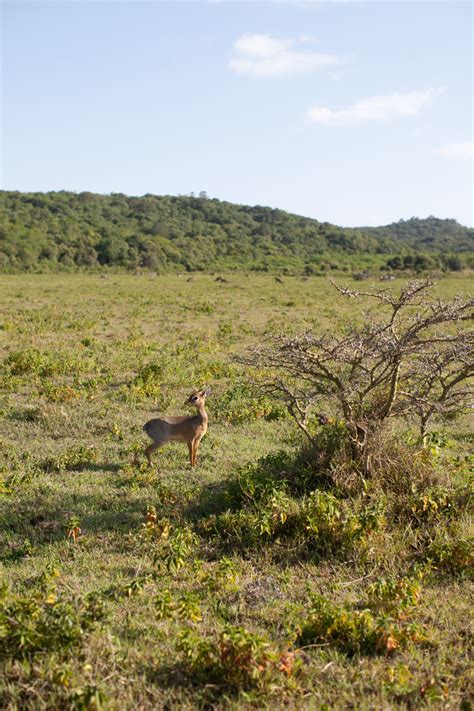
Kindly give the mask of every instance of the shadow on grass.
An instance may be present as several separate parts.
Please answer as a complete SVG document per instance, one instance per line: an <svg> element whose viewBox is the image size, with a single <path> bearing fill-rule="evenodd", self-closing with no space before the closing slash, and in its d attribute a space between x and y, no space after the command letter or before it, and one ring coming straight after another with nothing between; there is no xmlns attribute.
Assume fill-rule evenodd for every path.
<svg viewBox="0 0 474 711"><path fill-rule="evenodd" d="M90 485L95 489L94 493L74 490L73 480L68 488L69 473L63 490L40 488L19 490L19 497L13 496L3 500L3 520L0 526L10 543L28 540L36 547L64 540L73 519L85 534L115 533L118 539L130 532L139 532L148 508L153 507L158 518L168 518L173 525L190 527L198 533L213 558L235 550L247 555L264 550L273 557L289 560L294 557L322 558L334 553L334 540L326 551L320 544L317 552L299 544L301 538L307 537L301 529L298 513L304 495L316 488L332 488L328 476L323 474L313 452L280 450L238 470L234 476L226 480L207 484L202 480L190 486L187 475L163 478L142 468L132 469L129 476L120 476L121 465L113 462L86 462L71 467L70 472L87 471L92 472ZM288 507L290 518L269 536L258 530L280 493L284 506ZM94 483L94 471L118 474L112 489L108 486L102 493ZM83 489L82 478L78 485Z"/></svg>
<svg viewBox="0 0 474 711"><path fill-rule="evenodd" d="M57 492L52 496L32 496L19 502L12 498L2 502L0 534L4 544L0 557L4 562L17 559L17 548L24 546L25 540L36 548L67 539L72 520L76 519L84 534L94 534L110 532L125 534L138 529L144 518L148 501L145 492L140 496L129 499L125 496L113 496L101 499L100 494L95 495Z"/></svg>
<svg viewBox="0 0 474 711"><path fill-rule="evenodd" d="M69 472L74 472L78 473L87 472L119 472L122 468L123 465L116 463L105 462L101 463L89 463L84 463L75 465L73 464L66 466L64 471Z"/></svg>
<svg viewBox="0 0 474 711"><path fill-rule="evenodd" d="M207 516L218 515L228 511L234 512L244 508L252 501L256 501L274 487L278 489L284 486L290 495L298 498L316 489L335 490L335 486L330 475L323 471L315 451L307 448L300 451L289 452L285 450L279 450L243 467L233 476L221 482L204 485L199 493L193 499L183 514L193 522Z"/></svg>
<svg viewBox="0 0 474 711"><path fill-rule="evenodd" d="M146 665L142 667L141 672L146 680L148 686L153 686L166 689L175 689L192 695L193 706L205 710L215 709L218 703L225 700L235 701L239 694L239 690L225 683L225 679L211 674L206 678L203 674L198 674L188 665L184 663L172 663L159 666Z"/></svg>
<svg viewBox="0 0 474 711"><path fill-rule="evenodd" d="M193 498L187 507L184 511L184 518L193 523L207 516L220 514L229 508L229 491L231 486L233 486L233 480L228 479L223 481L210 484L203 486L197 497Z"/></svg>

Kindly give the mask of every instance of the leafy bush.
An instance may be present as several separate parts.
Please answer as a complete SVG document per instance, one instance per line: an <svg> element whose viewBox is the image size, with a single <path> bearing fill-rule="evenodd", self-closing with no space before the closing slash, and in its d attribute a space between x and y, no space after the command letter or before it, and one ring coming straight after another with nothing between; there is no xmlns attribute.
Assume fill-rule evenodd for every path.
<svg viewBox="0 0 474 711"><path fill-rule="evenodd" d="M41 386L40 393L43 397L50 402L63 403L79 399L81 396L81 392L76 388L70 385L60 385L52 383L45 383Z"/></svg>
<svg viewBox="0 0 474 711"><path fill-rule="evenodd" d="M168 518L158 518L155 507L150 505L147 510L145 521L142 525L138 535L139 539L149 543L154 554L154 562L164 563L168 570L174 573L178 572L190 559L199 542L199 538L190 527L176 527Z"/></svg>
<svg viewBox="0 0 474 711"><path fill-rule="evenodd" d="M200 608L199 599L194 593L183 593L175 599L168 588L157 595L155 599L156 614L158 619L178 619L193 622L201 622L202 616Z"/></svg>
<svg viewBox="0 0 474 711"><path fill-rule="evenodd" d="M164 550L162 554L158 556L158 559L163 561L170 572L177 572L187 564L200 540L190 528L183 527L174 529L166 540Z"/></svg>
<svg viewBox="0 0 474 711"><path fill-rule="evenodd" d="M425 547L423 553L423 557L438 571L452 575L465 575L472 577L473 573L474 555L474 537L465 535L460 526L453 525L446 528L440 528L436 530L434 537Z"/></svg>
<svg viewBox="0 0 474 711"><path fill-rule="evenodd" d="M168 539L173 526L171 522L166 518L158 519L155 507L150 505L147 510L145 519L138 534L138 538L142 540L151 542L162 541Z"/></svg>
<svg viewBox="0 0 474 711"><path fill-rule="evenodd" d="M236 584L238 576L237 567L233 560L224 555L212 568L205 573L203 579L204 585L209 589L213 591L222 590L228 590L236 588Z"/></svg>
<svg viewBox="0 0 474 711"><path fill-rule="evenodd" d="M239 424L259 419L274 420L283 418L287 415L285 409L281 403L263 394L247 383L241 380L235 382L214 401L212 406L214 415L217 419L233 424Z"/></svg>
<svg viewBox="0 0 474 711"><path fill-rule="evenodd" d="M265 638L242 627L227 625L215 640L203 637L188 627L180 634L178 648L185 660L191 674L200 682L214 683L219 689L242 690L258 689L263 690L275 685L284 685L289 677L293 677L298 668L295 655L290 652L280 652Z"/></svg>
<svg viewBox="0 0 474 711"><path fill-rule="evenodd" d="M428 521L448 513L452 510L453 502L452 498L453 490L446 487L437 486L427 488L422 492L414 495L411 504L411 510L413 514L413 518L419 522L424 521Z"/></svg>
<svg viewBox="0 0 474 711"><path fill-rule="evenodd" d="M160 359L156 359L145 364L140 367L131 385L131 391L133 395L145 398L160 398L160 407L166 408L169 403L162 389L162 384L165 379L170 363L166 357L161 357Z"/></svg>
<svg viewBox="0 0 474 711"><path fill-rule="evenodd" d="M288 452L282 450L258 459L256 462L251 462L241 468L238 473L236 478L229 482L226 491L226 502L232 508L237 508L248 503L255 503L280 490L287 491L289 484L289 472L293 465L293 456Z"/></svg>
<svg viewBox="0 0 474 711"><path fill-rule="evenodd" d="M107 696L102 689L92 683L73 690L70 700L73 711L84 711L99 710L106 707L107 700Z"/></svg>
<svg viewBox="0 0 474 711"><path fill-rule="evenodd" d="M407 621L406 607L403 609L403 618L394 605L394 595L385 583L373 592L378 606L388 600L390 613L384 612L378 614L369 609L358 610L345 605L336 605L320 595L313 596L307 618L298 631L298 643L303 646L309 644L330 644L349 656L363 654L391 653L398 648L406 646L410 642L420 642L426 639L418 626ZM411 600L416 602L415 595L411 592ZM395 600L398 587L395 583Z"/></svg>
<svg viewBox="0 0 474 711"><path fill-rule="evenodd" d="M264 487L253 492L254 498L249 500L241 509L235 511L229 510L202 522L202 528L204 532L216 533L221 540L231 541L245 547L287 539L291 539L291 545L311 552L317 555L344 555L355 547L364 547L372 534L385 527L385 506L383 500L364 503L340 499L330 492L316 490L301 498L297 498L291 495L285 481L271 488L268 481Z"/></svg>
<svg viewBox="0 0 474 711"><path fill-rule="evenodd" d="M415 577L397 577L393 576L386 578L381 578L370 584L367 589L369 604L373 609L383 610L391 613L399 617L403 614L403 611L411 608L418 604L421 592L421 581L423 574L420 570Z"/></svg>
<svg viewBox="0 0 474 711"><path fill-rule="evenodd" d="M53 352L41 351L35 348L30 348L11 352L4 360L2 366L3 371L11 375L36 375L44 377L55 375L74 375L86 369L90 369L93 364L89 361L85 361L64 352Z"/></svg>
<svg viewBox="0 0 474 711"><path fill-rule="evenodd" d="M39 654L55 652L64 656L82 643L86 635L92 631L100 621L104 619L105 611L100 598L90 594L81 598L69 599L66 593L59 591L53 581L55 575L54 571L40 577L36 591L27 594L10 597L4 588L0 605L0 658L19 659L30 659Z"/></svg>
<svg viewBox="0 0 474 711"><path fill-rule="evenodd" d="M87 466L96 462L98 454L94 446L78 445L80 446L70 448L57 455L50 456L44 459L41 464L41 468L46 472L51 473L59 473L68 470L72 471L87 468Z"/></svg>
<svg viewBox="0 0 474 711"><path fill-rule="evenodd" d="M45 374L44 370L47 368L48 359L37 349L31 348L10 353L3 362L3 370L13 375L21 375L37 373L40 374Z"/></svg>

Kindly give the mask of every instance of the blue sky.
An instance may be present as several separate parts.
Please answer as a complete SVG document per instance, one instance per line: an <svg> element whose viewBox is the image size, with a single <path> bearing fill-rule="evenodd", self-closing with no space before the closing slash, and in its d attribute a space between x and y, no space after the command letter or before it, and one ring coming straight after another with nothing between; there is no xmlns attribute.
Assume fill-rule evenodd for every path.
<svg viewBox="0 0 474 711"><path fill-rule="evenodd" d="M171 2L2 0L2 189L30 191L67 190L132 194L183 194L205 190L209 196L240 203L268 205L342 225L384 224L413 216L454 217L464 224L473 224L472 4L468 2L303 2L296 0Z"/></svg>

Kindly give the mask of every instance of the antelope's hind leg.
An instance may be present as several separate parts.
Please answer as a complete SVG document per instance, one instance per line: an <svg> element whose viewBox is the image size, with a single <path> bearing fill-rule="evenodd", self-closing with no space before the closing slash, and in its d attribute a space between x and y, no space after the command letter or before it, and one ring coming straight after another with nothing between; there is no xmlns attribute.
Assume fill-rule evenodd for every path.
<svg viewBox="0 0 474 711"><path fill-rule="evenodd" d="M151 445L150 445L145 449L145 453L147 458L149 467L152 467L152 461L151 454L156 450L162 447L166 442L162 441L153 441Z"/></svg>

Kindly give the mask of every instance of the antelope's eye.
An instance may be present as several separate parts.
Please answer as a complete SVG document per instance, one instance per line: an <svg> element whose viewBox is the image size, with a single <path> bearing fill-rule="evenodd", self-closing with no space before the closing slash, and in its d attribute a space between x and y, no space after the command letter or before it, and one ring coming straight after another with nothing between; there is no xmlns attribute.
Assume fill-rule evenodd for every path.
<svg viewBox="0 0 474 711"><path fill-rule="evenodd" d="M192 401L195 401L199 398L197 396L193 396L192 399Z"/></svg>

